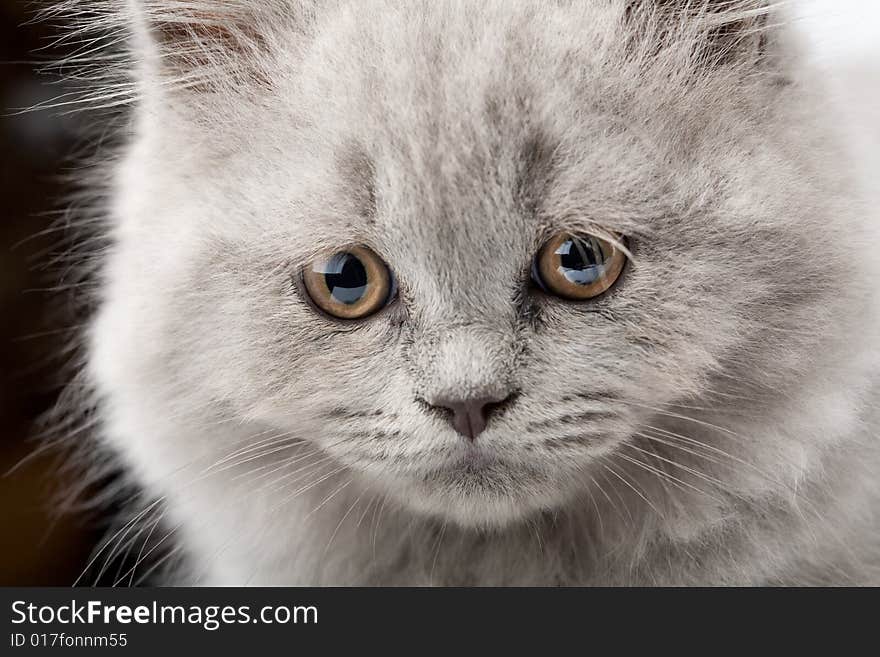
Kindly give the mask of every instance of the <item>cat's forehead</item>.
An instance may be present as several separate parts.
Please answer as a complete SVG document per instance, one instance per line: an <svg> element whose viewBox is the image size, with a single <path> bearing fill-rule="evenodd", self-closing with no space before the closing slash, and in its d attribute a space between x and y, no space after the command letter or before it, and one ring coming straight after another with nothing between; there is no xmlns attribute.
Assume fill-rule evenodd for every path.
<svg viewBox="0 0 880 657"><path fill-rule="evenodd" d="M445 3L430 3L410 12L405 6L386 13L380 23L365 20L365 3L353 3L336 23L312 48L293 84L308 116L309 151L316 150L338 182L337 190L348 197L357 209L351 221L384 241L402 245L413 240L453 248L459 253L485 252L486 246L504 234L506 249L529 249L541 222L536 205L562 137L575 142L578 136L566 135L565 116L573 114L567 97L556 88L561 82L541 80L536 71L547 66L533 59L546 26L492 3L453 13ZM544 47L542 57L551 56Z"/></svg>
<svg viewBox="0 0 880 657"><path fill-rule="evenodd" d="M646 158L641 144L628 143L608 98L593 83L609 73L598 70L614 13L607 7L578 8L537 2L541 16L525 11L512 12L501 3L469 4L463 11L452 11L450 3L431 3L387 9L381 22L367 20L368 3L352 3L322 34L308 53L292 84L311 136L309 150L317 150L338 182L338 189L358 208L352 221L388 242L418 241L454 248L461 253L485 251L487 245L505 236L504 249L529 250L546 220L562 213L546 207L549 200L566 205L565 213L592 218L581 211L593 189L607 194L622 167L634 180ZM556 191L555 198L547 195L551 183Z"/></svg>
<svg viewBox="0 0 880 657"><path fill-rule="evenodd" d="M626 234L638 232L677 200L670 197L671 161L667 148L675 148L675 88L664 95L668 82L653 85L651 94L639 93L647 78L634 87L621 57L619 4L535 4L535 10L511 12L505 3L487 2L454 12L453 3L416 3L385 7L382 21L369 21L369 3L351 3L316 31L317 37L275 98L282 136L293 116L296 126L289 150L308 154L293 167L310 173L297 182L296 202L306 204L298 222L308 224L311 242L334 247L353 241L365 242L418 275L472 277L488 253L496 254L496 265L508 280L524 266L550 230L591 225ZM450 270L451 258L462 264Z"/></svg>
<svg viewBox="0 0 880 657"><path fill-rule="evenodd" d="M571 92L579 88L588 96L592 79L608 77L607 59L619 56L619 35L615 35L615 11L605 5L576 8L564 4L524 3L512 12L506 3L490 2L464 5L428 2L383 6L381 22L374 20L370 3L345 3L342 10L329 16L317 30L317 36L296 66L295 86L301 94L319 102L302 104L323 122L343 122L339 127L359 126L387 142L394 139L402 149L414 134L425 147L442 147L445 136L456 142L470 138L485 141L494 127L508 139L524 119L537 118L572 97Z"/></svg>
<svg viewBox="0 0 880 657"><path fill-rule="evenodd" d="M529 158L528 146L501 152L476 152L465 147L466 141L446 144L431 152L403 152L375 142L370 149L352 145L341 149L335 158L340 184L339 191L356 211L346 216L337 217L336 222L346 224L346 232L354 230L355 240L367 242L400 273L417 285L419 281L447 282L457 287L464 282L484 281L488 270L496 275L501 289L517 279L529 260L542 231L542 221L531 200L533 191L540 182L542 164Z"/></svg>

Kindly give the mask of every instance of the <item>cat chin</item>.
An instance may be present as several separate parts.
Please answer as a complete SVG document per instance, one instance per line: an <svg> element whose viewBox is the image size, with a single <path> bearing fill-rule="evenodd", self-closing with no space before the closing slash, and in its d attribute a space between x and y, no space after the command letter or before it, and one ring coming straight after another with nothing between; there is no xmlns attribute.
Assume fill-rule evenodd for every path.
<svg viewBox="0 0 880 657"><path fill-rule="evenodd" d="M410 471L389 471L382 468L371 468L360 473L370 489L382 489L399 508L417 515L455 524L461 527L485 530L501 530L523 523L543 513L558 511L578 496L579 484L594 457L555 463L552 467L532 465L518 460L509 460L502 455L487 450L476 456L473 450L467 450L463 456L436 463L426 469L417 468ZM614 449L609 445L599 453Z"/></svg>
<svg viewBox="0 0 880 657"><path fill-rule="evenodd" d="M407 496L399 496L398 501L403 507L417 515L445 523L450 523L464 529L498 531L520 524L541 511L541 507L532 507L512 498L508 500L497 498L493 499L485 498L481 499L476 496L468 500L440 494L428 495L411 494Z"/></svg>
<svg viewBox="0 0 880 657"><path fill-rule="evenodd" d="M396 487L389 492L401 507L419 515L454 524L466 529L501 530L523 523L539 514L563 507L569 497L563 491L550 489L545 485L539 485L535 482L516 483L484 480L476 481L466 475L455 478L451 476L444 484L422 482Z"/></svg>

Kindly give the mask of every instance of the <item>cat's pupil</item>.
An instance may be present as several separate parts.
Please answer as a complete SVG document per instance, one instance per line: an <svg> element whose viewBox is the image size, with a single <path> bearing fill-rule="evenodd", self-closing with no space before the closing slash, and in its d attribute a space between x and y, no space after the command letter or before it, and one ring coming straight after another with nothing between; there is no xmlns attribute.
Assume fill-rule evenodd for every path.
<svg viewBox="0 0 880 657"><path fill-rule="evenodd" d="M363 298L367 290L368 284L368 277L366 269L360 259L349 253L341 253L332 257L327 264L324 274L325 282L333 298L338 302L349 305L355 304Z"/></svg>
<svg viewBox="0 0 880 657"><path fill-rule="evenodd" d="M579 285L589 285L597 281L603 275L605 259L605 255L597 239L592 237L581 239L569 239L562 243L555 252L560 258L559 271L570 282Z"/></svg>

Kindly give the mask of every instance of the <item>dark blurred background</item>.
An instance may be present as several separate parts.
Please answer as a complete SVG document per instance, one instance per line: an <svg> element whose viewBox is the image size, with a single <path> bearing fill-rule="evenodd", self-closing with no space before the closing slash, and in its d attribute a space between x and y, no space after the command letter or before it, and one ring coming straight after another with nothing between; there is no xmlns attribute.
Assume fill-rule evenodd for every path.
<svg viewBox="0 0 880 657"><path fill-rule="evenodd" d="M0 5L0 210L0 585L71 585L85 566L94 547L102 534L101 519L85 512L61 511L57 502L59 492L75 483L76 471L59 469L60 455L54 448L35 454L42 429L39 419L54 405L65 377L59 356L69 338L73 317L64 311L70 300L63 298L67 293L48 292L57 279L57 269L48 266L63 236L49 229L56 223L64 201L73 191L68 182L77 165L72 156L83 143L83 127L90 118L83 112L42 110L20 113L15 110L47 103L65 92L58 79L38 63L59 59L64 47L56 43L57 29L50 24L34 22L34 3L21 0L1 0Z"/></svg>

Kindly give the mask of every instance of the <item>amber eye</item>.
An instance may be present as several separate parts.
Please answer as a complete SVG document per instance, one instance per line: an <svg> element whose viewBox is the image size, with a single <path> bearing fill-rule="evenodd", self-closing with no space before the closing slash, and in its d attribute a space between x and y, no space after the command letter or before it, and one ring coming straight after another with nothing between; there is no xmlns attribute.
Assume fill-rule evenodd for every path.
<svg viewBox="0 0 880 657"><path fill-rule="evenodd" d="M393 277L385 263L372 251L363 247L351 247L325 258L320 258L305 267L302 273L303 282L309 295L316 306L331 316L343 319L361 319L377 312L393 300L396 290Z"/></svg>
<svg viewBox="0 0 880 657"><path fill-rule="evenodd" d="M620 275L626 262L626 255L610 242L591 235L575 235L560 233L552 238L541 248L534 261L532 269L532 278L544 291L569 300L587 300L598 296L610 288Z"/></svg>

